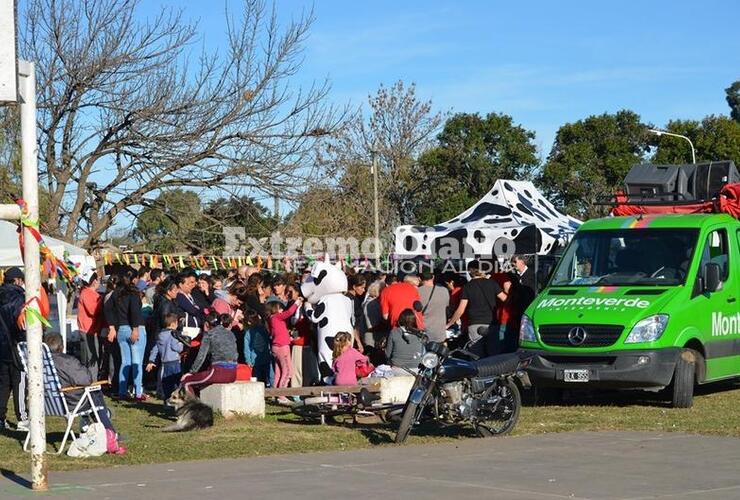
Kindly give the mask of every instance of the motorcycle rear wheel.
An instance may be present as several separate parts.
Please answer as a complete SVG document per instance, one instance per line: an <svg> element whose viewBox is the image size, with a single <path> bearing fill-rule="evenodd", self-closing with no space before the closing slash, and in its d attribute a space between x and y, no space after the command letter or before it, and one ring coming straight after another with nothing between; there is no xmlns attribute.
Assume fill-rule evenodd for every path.
<svg viewBox="0 0 740 500"><path fill-rule="evenodd" d="M497 395L502 398L494 411L479 415L479 420L476 421L475 426L476 433L481 437L489 437L505 435L511 432L518 421L521 405L521 396L517 386L512 380L504 380L495 384L488 389L482 399Z"/></svg>

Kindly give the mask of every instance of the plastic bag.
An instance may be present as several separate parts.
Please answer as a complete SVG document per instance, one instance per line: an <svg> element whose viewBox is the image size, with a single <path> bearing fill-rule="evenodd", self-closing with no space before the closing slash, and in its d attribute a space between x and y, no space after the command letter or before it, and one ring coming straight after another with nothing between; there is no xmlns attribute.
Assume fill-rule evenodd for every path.
<svg viewBox="0 0 740 500"><path fill-rule="evenodd" d="M81 434L70 446L66 454L71 457L92 457L104 455L108 450L108 439L106 430L102 423L94 422L89 425L84 433Z"/></svg>

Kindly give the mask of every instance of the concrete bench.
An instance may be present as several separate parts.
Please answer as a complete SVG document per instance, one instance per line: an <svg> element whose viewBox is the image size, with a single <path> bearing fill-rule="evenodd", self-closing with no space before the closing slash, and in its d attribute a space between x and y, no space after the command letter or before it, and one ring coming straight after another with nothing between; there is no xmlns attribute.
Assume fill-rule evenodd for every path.
<svg viewBox="0 0 740 500"><path fill-rule="evenodd" d="M265 387L263 382L238 381L230 384L213 384L201 390L200 397L201 401L221 413L226 419L241 415L265 418Z"/></svg>

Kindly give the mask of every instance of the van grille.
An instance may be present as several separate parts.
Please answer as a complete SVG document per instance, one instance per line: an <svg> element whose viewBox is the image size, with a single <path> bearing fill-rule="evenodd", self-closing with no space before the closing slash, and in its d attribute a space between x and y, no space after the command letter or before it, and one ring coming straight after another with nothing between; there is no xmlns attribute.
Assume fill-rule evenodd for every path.
<svg viewBox="0 0 740 500"><path fill-rule="evenodd" d="M587 324L577 325L572 324L568 325L541 325L538 330L542 342L548 345L556 347L604 347L613 345L620 337L624 328L620 325L591 325ZM586 332L585 339L581 344L573 344L569 339L569 332L575 327L580 327Z"/></svg>

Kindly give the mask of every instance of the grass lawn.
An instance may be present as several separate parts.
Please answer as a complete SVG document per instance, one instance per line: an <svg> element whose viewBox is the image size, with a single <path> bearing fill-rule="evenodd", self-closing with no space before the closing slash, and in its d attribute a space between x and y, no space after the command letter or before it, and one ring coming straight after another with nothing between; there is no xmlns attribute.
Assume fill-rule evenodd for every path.
<svg viewBox="0 0 740 500"><path fill-rule="evenodd" d="M391 445L395 428L388 424L367 424L353 427L341 424L323 426L305 423L283 408L270 406L265 420L245 418L226 420L219 417L213 428L198 432L174 434L162 433L158 430L169 422L156 399L145 403L109 403L114 412L114 423L127 440L128 453L123 456L107 456L83 459L49 455L50 470L63 470L175 461L309 452ZM740 383L727 383L701 389L701 394L696 397L694 409L684 410L668 408L666 403L642 393L610 393L595 397L577 395L558 406L525 406L513 435L555 432L623 430L636 431L672 431L740 437ZM30 468L30 457L21 450L23 434L7 433L0 436L0 466L3 470L26 474ZM457 427L442 429L428 425L409 437L409 443L449 442L474 436L471 429ZM48 419L47 428L50 442L60 443L63 426L60 418Z"/></svg>

